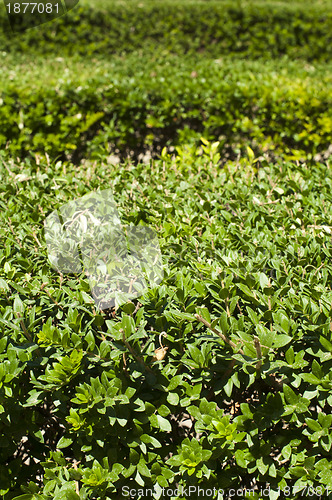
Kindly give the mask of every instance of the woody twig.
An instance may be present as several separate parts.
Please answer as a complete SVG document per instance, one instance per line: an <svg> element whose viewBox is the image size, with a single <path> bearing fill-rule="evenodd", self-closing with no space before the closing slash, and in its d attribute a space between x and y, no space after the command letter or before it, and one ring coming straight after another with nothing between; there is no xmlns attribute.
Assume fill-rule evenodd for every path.
<svg viewBox="0 0 332 500"><path fill-rule="evenodd" d="M125 345L129 351L136 360L137 361L145 367L150 373L154 373L150 367L145 363L143 358L137 355L137 354L133 349L128 342L125 337L125 333L123 329L119 329L122 334L122 338Z"/></svg>
<svg viewBox="0 0 332 500"><path fill-rule="evenodd" d="M195 314L195 318L202 323L207 327L214 333L218 335L223 341L229 345L234 349L238 350L239 353L244 354L243 350L240 348L239 350L238 348L234 342L233 342L226 336L215 328L207 321L204 318L197 314Z"/></svg>
<svg viewBox="0 0 332 500"><path fill-rule="evenodd" d="M256 336L254 336L254 345L256 350L257 356L257 357L259 360L256 365L256 370L258 370L261 368L262 364L262 356L261 345L258 337Z"/></svg>

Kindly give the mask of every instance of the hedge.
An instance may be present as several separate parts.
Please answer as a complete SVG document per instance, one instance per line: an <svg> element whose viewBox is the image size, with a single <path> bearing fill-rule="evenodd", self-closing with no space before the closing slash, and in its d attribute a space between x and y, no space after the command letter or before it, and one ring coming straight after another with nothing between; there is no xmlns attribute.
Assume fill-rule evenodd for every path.
<svg viewBox="0 0 332 500"><path fill-rule="evenodd" d="M210 57L219 57L230 54L253 58L262 57L278 57L282 55L314 61L329 61L332 53L332 11L330 2L277 2L213 0L207 1L167 1L160 3L138 0L133 2L104 2L79 4L65 15L49 23L21 32L11 32L3 4L1 7L1 19L3 27L0 36L0 48L11 53L73 55L111 54L116 53L129 52L140 47L153 52L157 44L166 50L179 53L195 53L200 50Z"/></svg>
<svg viewBox="0 0 332 500"><path fill-rule="evenodd" d="M332 120L330 111L332 104L332 92L331 67L326 65L304 65L285 58L277 62L255 61L235 61L231 58L210 61L202 57L156 56L152 59L146 55L138 59L138 53L122 60L118 58L109 63L97 60L82 63L63 59L49 63L41 60L15 65L4 57L3 89L0 94L2 105L0 109L0 147L21 158L37 153L48 153L52 158L69 159L78 164L83 158L115 153L125 159L129 154L136 158L148 150L158 155L165 146L174 146L198 141L201 135L220 142L220 150L224 158L236 156L250 142L258 154L268 150L295 158L309 158L327 152L332 142ZM91 64L95 70L91 76Z"/></svg>
<svg viewBox="0 0 332 500"><path fill-rule="evenodd" d="M4 499L41 500L123 498L124 488L156 487L155 499L163 487L239 488L255 488L255 499L261 498L258 490L269 485L269 498L297 499L328 494L332 487L331 438L332 377L331 298L331 240L332 222L331 169L329 163L316 163L314 170L301 162L257 160L248 148L248 156L221 169L217 145L203 140L200 148L180 148L177 157L166 155L148 165L126 163L120 167L88 161L79 170L70 163L48 162L46 158L17 162L1 156L0 330L0 493ZM112 188L124 224L144 224L156 229L164 258L165 278L161 285L116 310L96 311L85 275L58 275L48 262L43 232L44 217L64 203L94 190ZM162 361L153 360L154 351L162 346L166 349Z"/></svg>

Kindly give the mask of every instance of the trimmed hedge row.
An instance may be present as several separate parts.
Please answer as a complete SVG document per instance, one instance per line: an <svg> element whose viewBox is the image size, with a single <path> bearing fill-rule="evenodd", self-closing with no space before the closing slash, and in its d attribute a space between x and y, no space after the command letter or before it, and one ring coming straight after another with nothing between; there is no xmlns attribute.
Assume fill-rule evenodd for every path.
<svg viewBox="0 0 332 500"><path fill-rule="evenodd" d="M91 77L91 61L84 64L74 63L65 68L63 60L45 64L32 69L27 66L7 67L4 78L8 77L0 96L2 103L0 110L0 147L6 147L10 153L22 158L33 153L47 153L54 158L71 159L75 164L85 157L98 158L99 154L118 152L119 156L138 155L151 149L157 155L165 146L196 142L201 135L221 142L220 149L225 156L237 154L249 142L259 153L268 150L298 158L306 158L327 151L332 142L332 85L331 72L325 67L303 66L286 60L276 63L223 60L208 61L203 58L160 57L152 60L147 57L140 60L135 53L122 62L118 60L110 64L94 61L94 73Z"/></svg>
<svg viewBox="0 0 332 500"><path fill-rule="evenodd" d="M229 53L252 58L263 57L278 57L286 53L291 57L325 61L330 60L332 53L332 9L329 3L313 2L278 2L206 1L185 2L181 1L167 1L161 3L138 1L132 2L116 2L100 3L96 5L86 4L79 5L65 15L51 22L23 32L12 34L8 27L8 21L2 5L1 16L3 27L0 37L0 49L11 52L36 53L55 53L63 55L79 54L84 55L129 52L140 47L153 51L156 44L168 50L181 53L203 51L212 57L219 57Z"/></svg>
<svg viewBox="0 0 332 500"><path fill-rule="evenodd" d="M272 165L264 160L256 162L251 155L220 169L217 145L203 141L202 148L181 150L177 159L169 156L150 164L112 166L90 161L79 169L69 163L26 160L23 164L9 160L0 164L0 476L0 495L9 500L23 493L21 500L91 500L124 498L123 488L157 488L152 498L160 499L161 487L196 486L207 488L257 488L252 498L278 499L325 498L332 489L332 430L331 242L332 220L331 169L328 164L317 163L314 169L298 162L281 161ZM157 230L164 259L165 278L161 285L115 311L96 312L85 275L60 276L49 267L43 232L43 219L54 209L93 190L112 188L124 224L145 224ZM162 331L168 332L162 343L169 348L162 362L152 360ZM269 484L270 495L262 497L258 492ZM168 497L187 500L187 494ZM129 498L148 498L142 493Z"/></svg>

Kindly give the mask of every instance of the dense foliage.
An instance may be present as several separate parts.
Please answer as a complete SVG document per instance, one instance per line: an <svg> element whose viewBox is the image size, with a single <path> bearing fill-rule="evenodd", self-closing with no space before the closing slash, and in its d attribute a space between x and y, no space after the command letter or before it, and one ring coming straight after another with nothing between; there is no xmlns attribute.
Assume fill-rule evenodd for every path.
<svg viewBox="0 0 332 500"><path fill-rule="evenodd" d="M111 62L93 61L94 70L91 75L91 62L85 63L73 60L44 62L39 59L15 67L11 59L3 58L5 84L0 96L2 103L0 110L0 145L21 158L31 153L48 153L52 158L71 159L75 164L87 156L97 158L115 150L123 159L129 155L136 158L150 150L156 156L165 147L192 142L198 144L200 136L220 141L219 149L227 159L244 151L248 140L257 154L267 151L285 153L298 159L325 153L331 143L332 127L332 76L331 66L316 64L303 66L303 62L292 62L285 58L277 63L261 61L235 61L231 58L210 61L204 57L145 56L140 59L137 52L124 60L116 58Z"/></svg>
<svg viewBox="0 0 332 500"><path fill-rule="evenodd" d="M3 162L1 170L2 243L1 258L1 395L2 491L32 482L26 491L38 491L45 498L77 498L77 484L82 498L116 498L114 491L131 483L139 485L195 484L252 487L254 478L258 486L270 483L273 491L293 485L301 489L309 485L331 487L331 361L332 357L331 322L331 170L327 164L317 164L313 171L304 164L247 159L231 163L221 170L216 145L203 144L203 150L181 150L176 158L168 156L147 166L86 164L78 170L65 163ZM95 311L85 276L59 276L49 269L41 224L47 212L93 189L113 188L123 223L146 224L157 229L165 262L165 279L162 285L146 294L136 303L127 303L114 313ZM162 343L169 348L163 361L151 361L162 331L168 332ZM37 486L41 468L44 472L43 487ZM231 340L236 348L221 339L217 332Z"/></svg>
<svg viewBox="0 0 332 500"><path fill-rule="evenodd" d="M61 18L21 34L1 34L0 149L0 497L4 500L91 500L137 498L181 500L206 496L187 493L189 486L225 490L205 497L221 500L245 497L244 490L255 488L249 499L332 498L332 408L331 236L332 232L331 157L332 150L331 69L331 3L272 2L168 0L160 5L144 0L97 2L93 6L83 3ZM102 189L112 189L123 225L148 226L157 232L164 262L164 281L139 298L102 312L96 309L86 275L56 273L48 260L43 224L48 214L70 201ZM179 493L172 495L162 491L168 486ZM141 490L154 488L153 496Z"/></svg>
<svg viewBox="0 0 332 500"><path fill-rule="evenodd" d="M79 4L65 15L51 22L25 32L11 33L3 4L1 4L0 18L4 29L0 36L0 49L11 52L54 54L71 56L75 54L86 55L101 54L105 56L117 52L130 52L139 48L164 50L178 53L204 51L208 57L220 57L228 53L250 57L278 57L284 54L309 60L329 61L332 53L332 13L331 2L319 0L311 2L298 0L291 2L232 0L166 0L162 3L151 0L129 1L109 0L89 2L82 0Z"/></svg>

